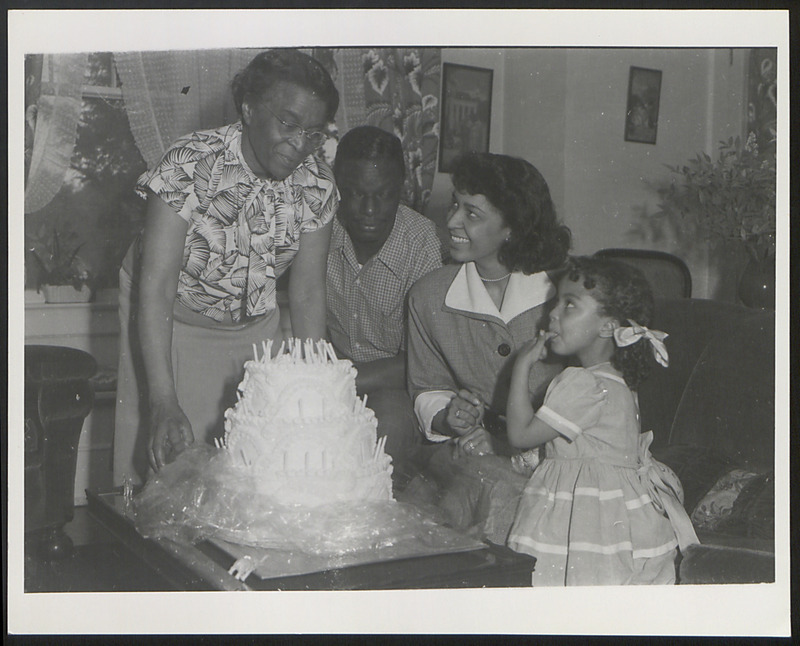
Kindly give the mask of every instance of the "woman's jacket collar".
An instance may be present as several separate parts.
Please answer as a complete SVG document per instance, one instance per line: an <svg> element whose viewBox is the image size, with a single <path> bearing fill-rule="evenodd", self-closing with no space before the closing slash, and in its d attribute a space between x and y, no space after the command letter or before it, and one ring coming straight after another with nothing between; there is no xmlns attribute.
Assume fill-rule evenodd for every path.
<svg viewBox="0 0 800 646"><path fill-rule="evenodd" d="M519 315L550 300L556 293L555 288L545 272L526 275L520 272L513 272L510 276L501 307L499 312L487 291L473 262L467 262L460 267L447 292L444 303L447 307L472 314L500 319L506 324Z"/></svg>

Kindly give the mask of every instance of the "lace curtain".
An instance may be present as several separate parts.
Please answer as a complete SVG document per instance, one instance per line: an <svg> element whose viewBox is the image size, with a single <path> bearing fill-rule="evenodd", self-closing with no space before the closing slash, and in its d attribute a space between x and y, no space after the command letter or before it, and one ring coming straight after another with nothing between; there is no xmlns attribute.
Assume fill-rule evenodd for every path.
<svg viewBox="0 0 800 646"><path fill-rule="evenodd" d="M227 49L221 50L170 51L162 52L123 52L113 53L122 86L122 91L132 133L143 158L149 168L157 163L167 148L175 139L192 131L217 127L236 121L238 117L230 93L230 83L236 73L246 66L260 50Z"/></svg>
<svg viewBox="0 0 800 646"><path fill-rule="evenodd" d="M26 118L28 139L32 134L32 145L26 155L30 154L30 163L28 168L25 192L25 213L33 213L45 207L60 190L71 162L82 105L81 89L87 65L87 54L49 54L42 57L40 78L35 78L39 73L37 64L33 77L26 79L26 87L34 91L39 86L38 97L29 95L26 99Z"/></svg>
<svg viewBox="0 0 800 646"><path fill-rule="evenodd" d="M422 213L430 197L436 166L439 136L439 121L441 54L440 48L345 48L334 50L334 59L339 72L337 83L342 98L338 120L340 129L345 131L360 125L374 125L393 133L402 140L407 170L403 202Z"/></svg>

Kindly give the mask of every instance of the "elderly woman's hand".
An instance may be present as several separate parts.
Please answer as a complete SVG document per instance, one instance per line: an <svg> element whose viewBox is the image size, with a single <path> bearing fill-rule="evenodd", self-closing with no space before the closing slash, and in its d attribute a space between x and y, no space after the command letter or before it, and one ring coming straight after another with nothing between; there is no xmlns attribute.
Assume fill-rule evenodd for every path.
<svg viewBox="0 0 800 646"><path fill-rule="evenodd" d="M466 389L461 389L458 393L450 402L447 408L446 422L455 436L462 436L471 431L481 424L485 407L482 399L477 395Z"/></svg>
<svg viewBox="0 0 800 646"><path fill-rule="evenodd" d="M461 457L469 455L476 456L480 456L494 453L494 449L491 436L487 430L480 426L467 433L453 440L455 447L457 457Z"/></svg>
<svg viewBox="0 0 800 646"><path fill-rule="evenodd" d="M195 441L190 423L177 401L168 401L151 405L151 430L148 451L148 455L152 468L157 472L169 461L183 451Z"/></svg>

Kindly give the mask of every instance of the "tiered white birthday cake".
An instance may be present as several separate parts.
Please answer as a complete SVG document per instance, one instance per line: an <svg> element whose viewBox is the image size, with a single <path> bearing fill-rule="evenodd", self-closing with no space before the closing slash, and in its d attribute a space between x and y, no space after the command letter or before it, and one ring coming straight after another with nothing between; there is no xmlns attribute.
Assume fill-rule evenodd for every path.
<svg viewBox="0 0 800 646"><path fill-rule="evenodd" d="M350 361L338 359L329 343L290 339L272 358L272 341L263 344L261 358L254 345L254 360L245 362L245 376L238 389L239 402L225 413L225 434L222 443L238 468L256 477L258 492L273 497L278 503L311 506L335 502L361 500L392 500L391 459L384 451L385 438L377 439L377 422L374 414L357 395L355 383L356 370Z"/></svg>

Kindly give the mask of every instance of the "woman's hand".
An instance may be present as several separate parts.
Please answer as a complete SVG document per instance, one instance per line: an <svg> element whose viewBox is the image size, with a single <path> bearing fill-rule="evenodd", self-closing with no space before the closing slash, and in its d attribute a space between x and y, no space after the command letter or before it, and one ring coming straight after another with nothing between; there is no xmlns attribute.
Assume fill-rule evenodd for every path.
<svg viewBox="0 0 800 646"><path fill-rule="evenodd" d="M185 450L190 445L195 441L190 423L177 401L168 401L151 405L150 426L150 437L148 449L148 458L153 469L157 472L169 461Z"/></svg>
<svg viewBox="0 0 800 646"><path fill-rule="evenodd" d="M491 436L487 430L480 426L471 431L453 440L455 447L457 457L463 457L468 455L481 456L494 453L494 450Z"/></svg>
<svg viewBox="0 0 800 646"><path fill-rule="evenodd" d="M457 394L450 402L447 408L446 422L455 436L462 436L468 433L481 424L485 407L483 400L477 395L466 389L461 389Z"/></svg>

